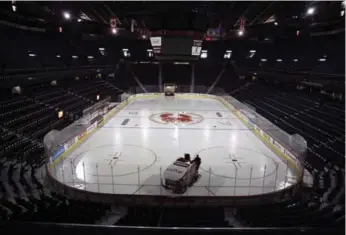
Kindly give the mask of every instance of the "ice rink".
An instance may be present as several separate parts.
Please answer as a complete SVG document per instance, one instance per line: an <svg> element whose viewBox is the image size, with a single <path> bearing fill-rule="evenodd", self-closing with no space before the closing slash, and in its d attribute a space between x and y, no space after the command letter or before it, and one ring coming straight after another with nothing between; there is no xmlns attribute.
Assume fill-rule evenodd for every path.
<svg viewBox="0 0 346 235"><path fill-rule="evenodd" d="M203 98L194 98L186 96L170 97L158 96L153 98L143 98L137 99L127 105L101 128L91 135L62 161L56 164L52 170L52 174L60 181L70 186L89 191L95 192L121 194L134 194L169 195L173 193L160 186L160 178L167 166L186 153L190 153L192 157L199 153L202 160L200 172L201 177L194 185L187 190L186 195L233 196L243 196L267 193L281 189L290 185L295 182L292 170L242 123L239 119L218 100Z"/></svg>

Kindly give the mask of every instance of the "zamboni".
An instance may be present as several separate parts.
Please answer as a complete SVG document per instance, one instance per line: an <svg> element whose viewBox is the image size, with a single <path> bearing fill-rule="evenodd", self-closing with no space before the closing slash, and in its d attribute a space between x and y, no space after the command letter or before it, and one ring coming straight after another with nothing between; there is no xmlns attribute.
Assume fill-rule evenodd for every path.
<svg viewBox="0 0 346 235"><path fill-rule="evenodd" d="M200 176L198 172L201 163L201 159L198 155L191 161L189 154L185 154L183 158L179 158L165 170L163 174L162 185L165 189L171 190L175 193L183 193L198 180Z"/></svg>

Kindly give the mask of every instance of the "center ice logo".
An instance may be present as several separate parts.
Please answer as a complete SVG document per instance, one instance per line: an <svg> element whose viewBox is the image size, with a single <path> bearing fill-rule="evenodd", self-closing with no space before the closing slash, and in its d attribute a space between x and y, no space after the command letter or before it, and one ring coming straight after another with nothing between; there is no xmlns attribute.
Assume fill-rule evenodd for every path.
<svg viewBox="0 0 346 235"><path fill-rule="evenodd" d="M178 114L178 116L176 117L171 113L164 113L160 115L161 120L165 122L171 122L175 123L176 122L180 122L185 123L192 122L193 120L191 116L186 114Z"/></svg>
<svg viewBox="0 0 346 235"><path fill-rule="evenodd" d="M197 114L191 113L174 113L167 112L163 113L160 113L154 114L149 117L150 120L156 123L163 124L193 124L200 123L203 119L203 117Z"/></svg>

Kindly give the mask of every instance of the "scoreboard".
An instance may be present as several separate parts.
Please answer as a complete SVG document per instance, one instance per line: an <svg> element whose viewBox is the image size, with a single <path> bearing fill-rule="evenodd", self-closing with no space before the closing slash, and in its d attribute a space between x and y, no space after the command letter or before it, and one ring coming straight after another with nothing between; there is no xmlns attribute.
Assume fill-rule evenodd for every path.
<svg viewBox="0 0 346 235"><path fill-rule="evenodd" d="M190 56L191 57L199 57L201 53L202 47L202 40L196 40L190 37L171 37L163 36L161 37L151 37L150 40L155 56L156 55L163 57L167 56L168 57L174 56L175 57L181 56L184 57Z"/></svg>

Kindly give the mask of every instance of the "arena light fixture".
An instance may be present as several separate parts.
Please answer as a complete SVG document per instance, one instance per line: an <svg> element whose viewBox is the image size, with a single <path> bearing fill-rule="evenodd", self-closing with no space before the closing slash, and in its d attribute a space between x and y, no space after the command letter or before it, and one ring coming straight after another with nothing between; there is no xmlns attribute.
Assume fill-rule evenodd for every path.
<svg viewBox="0 0 346 235"><path fill-rule="evenodd" d="M274 25L277 26L279 24L276 22L274 22Z"/></svg>
<svg viewBox="0 0 346 235"><path fill-rule="evenodd" d="M72 17L71 16L69 12L65 12L64 11L63 16L66 20L68 20Z"/></svg>
<svg viewBox="0 0 346 235"><path fill-rule="evenodd" d="M261 62L266 62L268 60L264 58L263 59L262 57Z"/></svg>
<svg viewBox="0 0 346 235"><path fill-rule="evenodd" d="M77 22L81 22L83 20L79 18L77 21Z"/></svg>
<svg viewBox="0 0 346 235"><path fill-rule="evenodd" d="M59 58L62 56L58 55L55 57Z"/></svg>
<svg viewBox="0 0 346 235"><path fill-rule="evenodd" d="M278 59L275 61L279 62L282 62L282 59Z"/></svg>
<svg viewBox="0 0 346 235"><path fill-rule="evenodd" d="M63 118L64 114L63 110L59 110L61 111L58 111L58 117L59 119Z"/></svg>
<svg viewBox="0 0 346 235"><path fill-rule="evenodd" d="M12 5L12 8L13 12L16 12L17 8L16 5Z"/></svg>
<svg viewBox="0 0 346 235"><path fill-rule="evenodd" d="M116 28L112 28L111 32L113 33L111 34L117 34L117 29Z"/></svg>
<svg viewBox="0 0 346 235"><path fill-rule="evenodd" d="M244 31L243 30L239 30L238 32L238 36L243 36L244 35Z"/></svg>
<svg viewBox="0 0 346 235"><path fill-rule="evenodd" d="M313 15L315 12L315 8L313 7L311 7L307 9L307 13L305 14L309 15Z"/></svg>
<svg viewBox="0 0 346 235"><path fill-rule="evenodd" d="M298 59L293 59L294 62L298 62Z"/></svg>

